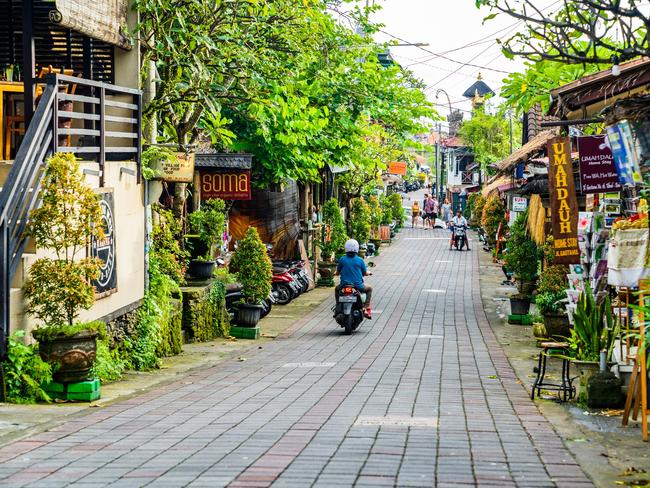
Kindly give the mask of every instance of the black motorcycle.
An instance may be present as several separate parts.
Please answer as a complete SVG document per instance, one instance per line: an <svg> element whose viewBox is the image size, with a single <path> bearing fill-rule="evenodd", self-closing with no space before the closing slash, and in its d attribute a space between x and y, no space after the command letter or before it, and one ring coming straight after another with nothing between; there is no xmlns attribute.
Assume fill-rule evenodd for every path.
<svg viewBox="0 0 650 488"><path fill-rule="evenodd" d="M364 319L363 312L364 308L363 305L364 299L363 294L353 286L341 286L338 293L338 302L335 307L334 312L334 317L337 323L345 329L345 334L350 335L353 330L357 329Z"/></svg>
<svg viewBox="0 0 650 488"><path fill-rule="evenodd" d="M454 235L454 243L456 250L461 250L465 244L466 234L466 225L454 225L453 229Z"/></svg>

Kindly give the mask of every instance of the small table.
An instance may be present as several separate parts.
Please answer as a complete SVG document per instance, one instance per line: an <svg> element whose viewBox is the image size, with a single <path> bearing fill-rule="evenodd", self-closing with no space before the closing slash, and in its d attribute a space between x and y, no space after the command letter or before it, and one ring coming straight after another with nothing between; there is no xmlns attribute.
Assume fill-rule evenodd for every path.
<svg viewBox="0 0 650 488"><path fill-rule="evenodd" d="M534 401L536 391L539 398L542 389L557 391L559 399L564 402L573 398L576 393L576 388L572 385L573 379L569 375L570 364L567 357L569 344L565 342L545 342L540 345L544 349L539 353L538 365L536 369L537 376L532 386L531 397ZM547 357L560 356L562 363L561 383L544 382L546 372L547 362Z"/></svg>
<svg viewBox="0 0 650 488"><path fill-rule="evenodd" d="M4 139L5 133L4 100L4 96L5 92L14 93L24 93L24 84L21 82L0 81L0 152L0 160L5 160L9 158L9 154L4 154L5 143Z"/></svg>

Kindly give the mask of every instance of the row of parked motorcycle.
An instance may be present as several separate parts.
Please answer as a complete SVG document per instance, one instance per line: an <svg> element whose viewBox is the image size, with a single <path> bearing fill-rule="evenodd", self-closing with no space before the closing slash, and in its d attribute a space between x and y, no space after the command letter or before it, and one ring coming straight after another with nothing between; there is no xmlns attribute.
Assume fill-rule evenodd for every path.
<svg viewBox="0 0 650 488"><path fill-rule="evenodd" d="M261 317L267 316L270 312L274 304L285 305L310 289L311 277L310 277L303 260L273 260L273 268L272 287L268 298L263 301ZM238 301L239 303L243 298L242 286L237 283L226 285L226 308L231 317L234 318Z"/></svg>

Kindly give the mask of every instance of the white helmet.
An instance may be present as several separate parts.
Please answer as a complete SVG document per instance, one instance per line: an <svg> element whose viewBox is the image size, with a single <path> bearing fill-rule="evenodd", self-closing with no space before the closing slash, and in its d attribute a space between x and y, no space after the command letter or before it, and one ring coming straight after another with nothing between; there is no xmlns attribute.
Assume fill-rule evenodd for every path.
<svg viewBox="0 0 650 488"><path fill-rule="evenodd" d="M354 239L350 239L345 242L345 246L344 246L346 254L347 253L351 252L355 253L359 253L359 243Z"/></svg>

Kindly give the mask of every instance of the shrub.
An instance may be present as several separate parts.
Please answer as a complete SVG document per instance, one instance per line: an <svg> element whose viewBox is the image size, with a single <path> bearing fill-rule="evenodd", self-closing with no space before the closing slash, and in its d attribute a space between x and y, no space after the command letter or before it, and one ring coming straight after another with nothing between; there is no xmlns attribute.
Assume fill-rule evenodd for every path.
<svg viewBox="0 0 650 488"><path fill-rule="evenodd" d="M538 294L536 295L535 302L539 310L542 314L557 313L561 311L562 305L556 302L567 297L565 291L568 286L567 269L567 265L550 265L543 270L538 281Z"/></svg>
<svg viewBox="0 0 650 488"><path fill-rule="evenodd" d="M85 183L78 160L71 154L57 153L48 160L42 183L42 205L31 212L28 233L34 240L37 247L52 250L57 258L40 258L32 266L23 289L26 301L25 312L41 320L46 325L73 324L81 309L88 309L94 304L94 290L91 281L99 276L101 260L89 258L77 259L79 252L85 253L92 239L101 239L104 235L101 209L97 194Z"/></svg>
<svg viewBox="0 0 650 488"><path fill-rule="evenodd" d="M571 336L568 340L571 352L576 359L584 361L598 361L601 350L606 351L607 361L611 358L614 342L618 334L618 328L614 326L614 320L609 296L605 297L601 303L597 304L588 283L585 283L585 288L581 293L574 314L574 326L571 330Z"/></svg>
<svg viewBox="0 0 650 488"><path fill-rule="evenodd" d="M200 256L193 255L199 259L209 261L213 258L216 248L222 244L223 235L225 227L225 202L220 199L211 199L204 203L200 209L192 213L188 216L188 220L191 231L196 235L205 248L204 254Z"/></svg>
<svg viewBox="0 0 650 488"><path fill-rule="evenodd" d="M6 386L6 401L14 403L33 403L38 400L51 401L46 392L42 389L41 385L52 381L52 371L50 365L43 361L40 357L36 346L28 346L23 343L24 331L16 331L8 339L7 358L3 363Z"/></svg>
<svg viewBox="0 0 650 488"><path fill-rule="evenodd" d="M272 270L272 264L264 244L260 238L257 229L253 227L249 227L244 238L239 242L236 250L233 255L230 265L237 273L238 280L242 285L245 302L251 304L258 304L268 297L271 290Z"/></svg>
<svg viewBox="0 0 650 488"><path fill-rule="evenodd" d="M470 225L475 226L481 225L483 210L486 200L480 192L473 194L476 195L473 200L472 205L472 210L470 222Z"/></svg>
<svg viewBox="0 0 650 488"><path fill-rule="evenodd" d="M507 244L507 252L505 255L505 261L507 265L514 273L520 282L531 282L536 278L538 265L538 247L527 234L526 224L527 220L527 212L520 213L511 229Z"/></svg>
<svg viewBox="0 0 650 488"><path fill-rule="evenodd" d="M379 238L379 229L382 223L384 216L384 211L377 196L373 195L368 198L368 204L370 215L371 230L373 238Z"/></svg>
<svg viewBox="0 0 650 488"><path fill-rule="evenodd" d="M327 261L331 260L333 254L341 248L347 239L346 229L340 211L339 205L336 199L332 198L325 203L322 210L323 216L323 234L319 244L321 251L323 260Z"/></svg>
<svg viewBox="0 0 650 488"><path fill-rule="evenodd" d="M171 211L164 209L158 205L154 205L154 209L160 216L160 222L153 226L151 237L152 244L151 253L156 254L159 266L162 273L167 275L179 284L183 284L185 281L184 277L187 263L188 253L180 247L179 240L182 233L180 222L176 219Z"/></svg>
<svg viewBox="0 0 650 488"><path fill-rule="evenodd" d="M404 209L402 200L401 196L397 193L392 193L389 197L390 206L392 211L392 219L396 222L399 227L401 227L404 221Z"/></svg>
<svg viewBox="0 0 650 488"><path fill-rule="evenodd" d="M505 216L505 209L499 197L497 196L491 196L486 202L482 210L481 224L486 233L488 241L490 244L494 245L496 241L496 234L500 224L503 233L507 224Z"/></svg>
<svg viewBox="0 0 650 488"><path fill-rule="evenodd" d="M363 243L367 242L370 236L371 224L371 220L370 209L367 203L361 198L356 198L352 200L348 224L349 224L350 237L357 240L359 243Z"/></svg>

